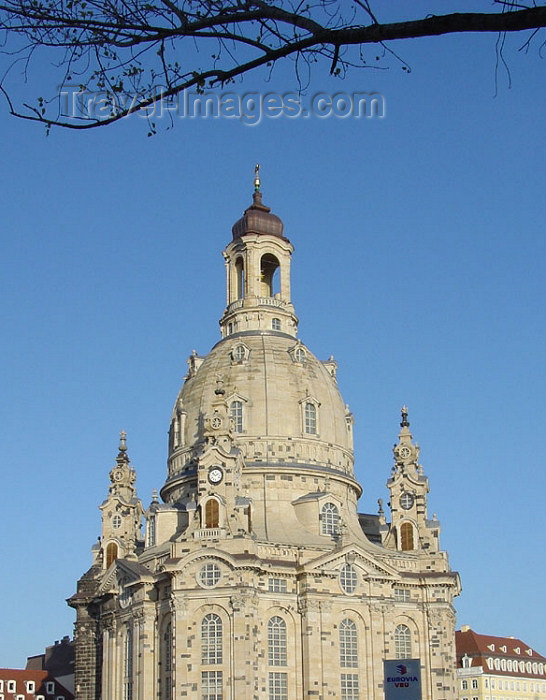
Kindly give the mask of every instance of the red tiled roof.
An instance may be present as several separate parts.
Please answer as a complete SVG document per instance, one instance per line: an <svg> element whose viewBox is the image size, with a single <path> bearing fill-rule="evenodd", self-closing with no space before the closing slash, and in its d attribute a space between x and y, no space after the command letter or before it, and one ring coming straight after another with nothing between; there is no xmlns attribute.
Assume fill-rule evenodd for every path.
<svg viewBox="0 0 546 700"><path fill-rule="evenodd" d="M18 696L22 695L27 700L35 700L36 696L43 695L46 700L51 700L60 696L64 697L67 700L74 700L73 694L69 691L46 671L40 670L27 670L0 668L0 681L3 681L3 690L0 691L3 695L5 700L13 700ZM36 689L32 692L27 692L27 685L25 681L33 681ZM48 681L54 683L54 693L47 693L47 685ZM8 691L8 681L15 681L15 692Z"/></svg>
<svg viewBox="0 0 546 700"><path fill-rule="evenodd" d="M462 668L462 656L472 657L472 666L483 666L484 670L488 670L496 674L524 676L546 680L546 658L531 648L521 640L511 637L502 637L479 634L468 628L456 631L456 651L458 668ZM508 670L505 663L505 670L495 668L490 669L487 663L487 658L494 659L518 661L518 670ZM520 662L528 662L542 664L544 673L529 671L526 664L524 672L520 668Z"/></svg>

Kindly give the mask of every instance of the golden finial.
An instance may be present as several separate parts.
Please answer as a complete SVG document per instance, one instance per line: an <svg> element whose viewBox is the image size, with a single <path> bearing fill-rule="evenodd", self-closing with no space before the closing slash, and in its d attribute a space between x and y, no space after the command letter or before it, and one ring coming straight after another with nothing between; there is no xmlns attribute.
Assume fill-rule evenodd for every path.
<svg viewBox="0 0 546 700"><path fill-rule="evenodd" d="M261 186L261 182L259 173L260 169L260 164L256 164L254 174L255 172L254 183L254 188L255 192L260 192Z"/></svg>

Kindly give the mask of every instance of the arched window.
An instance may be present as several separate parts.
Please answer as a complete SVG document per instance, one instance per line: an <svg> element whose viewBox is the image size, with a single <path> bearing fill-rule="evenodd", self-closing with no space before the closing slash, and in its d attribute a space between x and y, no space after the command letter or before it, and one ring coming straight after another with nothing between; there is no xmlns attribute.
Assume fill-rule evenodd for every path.
<svg viewBox="0 0 546 700"><path fill-rule="evenodd" d="M219 527L219 504L217 500L212 498L206 502L205 509L205 521L204 528L215 528Z"/></svg>
<svg viewBox="0 0 546 700"><path fill-rule="evenodd" d="M155 513L150 513L150 514L147 520L146 530L147 538L147 546L154 546L156 543L156 517Z"/></svg>
<svg viewBox="0 0 546 700"><path fill-rule="evenodd" d="M402 551L409 551L414 549L414 533L412 523L406 522L401 525L400 532L401 546Z"/></svg>
<svg viewBox="0 0 546 700"><path fill-rule="evenodd" d="M304 421L305 433L310 434L316 434L317 430L316 411L316 405L310 402L305 402L305 410Z"/></svg>
<svg viewBox="0 0 546 700"><path fill-rule="evenodd" d="M269 253L262 256L260 263L260 296L267 297L271 297L280 291L278 287L278 275L275 274L279 267L279 262L275 256Z"/></svg>
<svg viewBox="0 0 546 700"><path fill-rule="evenodd" d="M355 622L347 618L341 621L339 629L340 657L340 666L346 668L356 668L358 665L357 630Z"/></svg>
<svg viewBox="0 0 546 700"><path fill-rule="evenodd" d="M160 643L161 649L160 654L159 671L159 696L161 700L172 700L172 674L173 670L172 666L173 654L172 645L173 641L172 632L172 625L170 619L166 624L164 623L162 629L163 630L160 636Z"/></svg>
<svg viewBox="0 0 546 700"><path fill-rule="evenodd" d="M411 658L412 654L411 643L411 633L409 628L405 625L402 624L397 626L394 633L395 649L395 658L400 659Z"/></svg>
<svg viewBox="0 0 546 700"><path fill-rule="evenodd" d="M281 329L281 323L280 319L276 318L273 318L272 321L272 330L280 331Z"/></svg>
<svg viewBox="0 0 546 700"><path fill-rule="evenodd" d="M330 502L323 504L321 511L321 534L326 535L337 535L339 532L339 512L337 506Z"/></svg>
<svg viewBox="0 0 546 700"><path fill-rule="evenodd" d="M244 264L242 258L238 258L235 265L236 273L236 285L237 299L242 299L245 295L245 285Z"/></svg>
<svg viewBox="0 0 546 700"><path fill-rule="evenodd" d="M243 433L243 405L242 401L238 400L233 400L230 405L230 416L232 423L232 428L234 432L239 433Z"/></svg>
<svg viewBox="0 0 546 700"><path fill-rule="evenodd" d="M125 638L124 651L124 700L133 700L133 632L132 626L127 626Z"/></svg>
<svg viewBox="0 0 546 700"><path fill-rule="evenodd" d="M217 615L212 613L207 615L203 618L201 627L202 661L202 665L221 664L223 661L223 636L222 623L221 618Z"/></svg>
<svg viewBox="0 0 546 700"><path fill-rule="evenodd" d="M107 545L106 554L106 568L109 568L112 563L118 558L118 548L116 543L111 542Z"/></svg>
<svg viewBox="0 0 546 700"><path fill-rule="evenodd" d="M287 642L286 623L280 616L273 616L268 623L268 661L270 666L287 666Z"/></svg>
<svg viewBox="0 0 546 700"><path fill-rule="evenodd" d="M293 355L295 361L299 363L304 363L306 359L306 354L305 350L301 346L297 346L294 350Z"/></svg>

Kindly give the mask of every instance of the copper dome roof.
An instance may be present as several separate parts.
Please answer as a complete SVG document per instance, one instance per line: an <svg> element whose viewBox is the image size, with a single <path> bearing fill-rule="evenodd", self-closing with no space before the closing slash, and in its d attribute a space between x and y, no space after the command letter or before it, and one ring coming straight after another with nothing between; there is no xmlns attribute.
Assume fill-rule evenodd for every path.
<svg viewBox="0 0 546 700"><path fill-rule="evenodd" d="M283 232L284 226L282 220L277 216L271 213L271 209L262 203L262 196L261 192L257 191L253 193L253 202L251 206L246 209L242 217L233 225L232 229L233 239L239 238L247 234L264 234L273 235L284 239Z"/></svg>

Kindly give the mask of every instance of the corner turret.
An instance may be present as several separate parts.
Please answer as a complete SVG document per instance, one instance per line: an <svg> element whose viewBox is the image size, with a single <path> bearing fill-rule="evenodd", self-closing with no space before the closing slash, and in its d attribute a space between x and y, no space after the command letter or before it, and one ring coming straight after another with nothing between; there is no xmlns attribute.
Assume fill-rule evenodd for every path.
<svg viewBox="0 0 546 700"><path fill-rule="evenodd" d="M123 430L120 434L120 441L119 450L115 465L110 472L110 485L107 498L99 507L102 512L102 532L100 554L103 568L107 569L115 559L120 558L135 559L142 545L141 538L141 522L144 510L141 502L138 498L135 486L136 472L132 467L127 453L126 434Z"/></svg>
<svg viewBox="0 0 546 700"><path fill-rule="evenodd" d="M411 433L407 406L401 408L401 428L398 438L398 443L393 446L394 462L387 485L390 492L391 523L385 541L385 546L402 551L426 551L433 553L439 552L439 540L440 524L435 517L430 521L427 516L427 495L429 491L428 479L424 474L422 465L418 462L420 450L418 444L412 442L413 438Z"/></svg>

